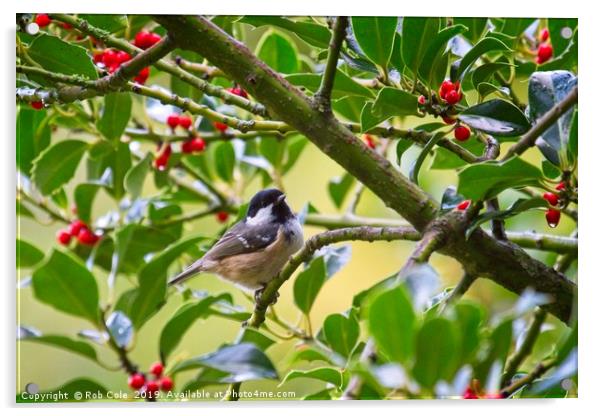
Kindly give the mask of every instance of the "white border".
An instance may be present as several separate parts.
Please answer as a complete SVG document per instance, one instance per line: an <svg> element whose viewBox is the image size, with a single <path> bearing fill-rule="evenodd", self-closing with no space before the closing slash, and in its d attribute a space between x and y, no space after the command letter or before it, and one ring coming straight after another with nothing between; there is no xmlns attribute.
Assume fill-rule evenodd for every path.
<svg viewBox="0 0 602 416"><path fill-rule="evenodd" d="M134 408L150 415L164 415L175 411L183 415L218 411L224 414L264 414L269 410L281 413L284 409L290 415L300 415L321 410L363 414L374 406L379 412L394 414L420 414L434 412L453 415L502 415L519 412L536 412L547 415L572 413L591 414L600 395L601 382L600 301L602 275L598 268L600 246L595 236L601 235L601 173L593 170L600 162L602 135L593 128L600 123L601 79L601 15L592 2L503 0L498 2L441 0L413 1L370 0L359 3L346 0L278 0L207 0L203 1L165 0L161 2L120 0L116 1L20 0L9 5L2 1L3 55L5 59L2 81L5 99L1 103L0 115L5 134L0 138L3 159L1 189L4 226L0 253L5 272L2 280L5 311L2 331L5 341L0 344L4 361L0 390L3 395L2 404L10 414L42 414L79 415L84 411L91 415L126 414L121 406L106 405L101 408L86 406L37 407L23 406L15 408L14 339L15 330L14 269L15 260L14 245L15 227L14 220L15 164L14 159L15 113L13 97L14 79L14 38L15 12L33 11L168 14L201 14L380 15L523 16L579 17L580 47L579 61L581 154L580 159L581 199L580 220L581 224L580 243L580 350L579 399L563 400L481 401L443 401L324 403L277 402L273 403L200 404L138 405Z"/></svg>

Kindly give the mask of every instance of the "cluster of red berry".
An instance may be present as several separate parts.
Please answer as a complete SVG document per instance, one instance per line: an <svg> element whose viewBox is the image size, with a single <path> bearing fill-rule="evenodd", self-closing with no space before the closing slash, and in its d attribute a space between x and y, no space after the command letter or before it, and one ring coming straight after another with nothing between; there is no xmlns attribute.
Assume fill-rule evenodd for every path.
<svg viewBox="0 0 602 416"><path fill-rule="evenodd" d="M48 14L37 14L35 20L34 20L37 25L41 28L45 27L51 24L52 23L52 19L50 18ZM72 29L71 25L67 23L61 23L62 27L67 30Z"/></svg>
<svg viewBox="0 0 602 416"><path fill-rule="evenodd" d="M173 113L167 117L166 122L169 127L174 131L177 127L181 127L188 131L192 125L192 120L190 117L177 114L178 113Z"/></svg>
<svg viewBox="0 0 602 416"><path fill-rule="evenodd" d="M560 199L559 194L561 194L565 191L566 187L565 183L561 181L555 188L557 192L556 193L550 192L545 192L542 196L548 203L551 207L547 209L545 216L547 222L550 227L555 228L558 224L560 220L561 215L561 211L555 208L551 208L559 205Z"/></svg>
<svg viewBox="0 0 602 416"><path fill-rule="evenodd" d="M129 375L128 384L133 390L140 390L150 395L156 395L160 389L161 391L167 392L172 390L174 384L172 379L167 376L163 376L163 365L159 362L152 365L149 371L155 378L151 380L147 380L144 374L139 372Z"/></svg>
<svg viewBox="0 0 602 416"><path fill-rule="evenodd" d="M151 47L157 43L162 39L161 36L155 33L143 30L135 35L134 39L133 44L138 47L145 50Z"/></svg>
<svg viewBox="0 0 602 416"><path fill-rule="evenodd" d="M80 220L75 220L69 225L67 229L63 229L58 231L56 237L58 242L62 245L68 245L73 237L77 238L79 243L85 245L94 245L100 240L100 236L91 231L87 225Z"/></svg>
<svg viewBox="0 0 602 416"><path fill-rule="evenodd" d="M552 58L553 54L553 49L552 45L548 42L549 40L549 31L547 28L543 28L539 34L539 45L537 51L536 64L542 64L546 62Z"/></svg>
<svg viewBox="0 0 602 416"><path fill-rule="evenodd" d="M369 134L364 134L363 137L363 139L367 146L372 149L375 149L377 145L377 139L373 136Z"/></svg>
<svg viewBox="0 0 602 416"><path fill-rule="evenodd" d="M132 58L130 54L124 51L120 51L112 49L106 49L93 55L93 59L96 64L102 64L104 68L106 68L109 73L113 73L124 63L128 61ZM150 67L145 67L139 71L139 73L134 77L134 81L139 84L144 84L150 75Z"/></svg>
<svg viewBox="0 0 602 416"><path fill-rule="evenodd" d="M186 154L200 152L204 151L206 147L205 141L200 137L194 136L183 142L181 146L181 151ZM192 120L190 117L181 115L175 113L168 116L167 121L168 126L174 131L178 126L183 128L188 131L192 125Z"/></svg>

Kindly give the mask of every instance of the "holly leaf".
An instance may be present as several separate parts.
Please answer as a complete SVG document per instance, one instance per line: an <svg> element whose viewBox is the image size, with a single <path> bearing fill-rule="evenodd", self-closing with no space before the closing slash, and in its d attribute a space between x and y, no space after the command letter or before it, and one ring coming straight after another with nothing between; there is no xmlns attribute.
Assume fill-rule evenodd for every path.
<svg viewBox="0 0 602 416"><path fill-rule="evenodd" d="M73 177L83 155L89 146L86 142L79 140L63 140L45 149L33 163L32 175L32 179L36 186L43 195L49 195L65 184Z"/></svg>

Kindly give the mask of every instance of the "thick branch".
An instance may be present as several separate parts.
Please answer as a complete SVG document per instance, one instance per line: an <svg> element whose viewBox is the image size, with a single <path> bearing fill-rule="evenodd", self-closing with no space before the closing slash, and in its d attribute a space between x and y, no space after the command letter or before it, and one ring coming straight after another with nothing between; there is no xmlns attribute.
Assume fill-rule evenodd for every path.
<svg viewBox="0 0 602 416"><path fill-rule="evenodd" d="M578 102L578 88L576 85L571 92L561 101L555 105L545 114L537 122L521 139L510 148L502 160L507 160L515 155L520 155L529 148L535 145L536 140L554 123L566 112Z"/></svg>
<svg viewBox="0 0 602 416"><path fill-rule="evenodd" d="M347 17L337 17L335 21L329 46L329 50L325 69L321 80L321 84L313 99L319 111L327 113L331 113L331 95L335 80L338 61L342 44L345 38L348 21Z"/></svg>

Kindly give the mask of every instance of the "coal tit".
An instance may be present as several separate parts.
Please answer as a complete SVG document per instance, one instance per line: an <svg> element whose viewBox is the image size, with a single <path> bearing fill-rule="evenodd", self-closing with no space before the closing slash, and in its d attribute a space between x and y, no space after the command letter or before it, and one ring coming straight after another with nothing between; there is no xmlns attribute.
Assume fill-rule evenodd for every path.
<svg viewBox="0 0 602 416"><path fill-rule="evenodd" d="M210 272L245 289L260 292L272 279L276 277L291 256L303 246L303 231L300 223L285 201L286 195L276 189L267 189L259 192L251 198L245 218L231 227L202 258L195 262L169 281L169 285L180 283L200 272Z"/></svg>

